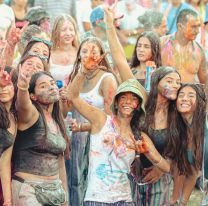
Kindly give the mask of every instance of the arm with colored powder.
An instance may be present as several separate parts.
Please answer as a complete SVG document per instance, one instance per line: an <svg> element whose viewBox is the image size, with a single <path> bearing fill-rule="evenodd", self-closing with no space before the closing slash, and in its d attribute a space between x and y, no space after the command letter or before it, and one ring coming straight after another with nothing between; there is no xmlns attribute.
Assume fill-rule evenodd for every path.
<svg viewBox="0 0 208 206"><path fill-rule="evenodd" d="M115 63L118 69L122 82L123 82L129 79L135 78L126 59L124 51L122 45L121 45L117 36L113 21L113 13L111 9L106 7L104 7L105 19L105 21L107 28L106 30L109 44L112 56ZM140 84L140 89L142 93L145 100L145 102L147 98L147 94L145 88L141 85Z"/></svg>
<svg viewBox="0 0 208 206"><path fill-rule="evenodd" d="M101 89L102 95L104 99L104 110L108 115L112 114L110 108L113 98L115 95L117 87L117 83L115 79L116 78L114 78L110 75L106 77L102 80L101 87Z"/></svg>
<svg viewBox="0 0 208 206"><path fill-rule="evenodd" d="M32 74L26 73L22 73L21 70L21 66L20 64L19 73L17 87L18 87L16 104L16 108L18 115L18 120L20 124L22 123L31 125L31 123L35 123L37 120L39 116L39 113L35 107L32 103L28 89L29 89L29 82Z"/></svg>
<svg viewBox="0 0 208 206"><path fill-rule="evenodd" d="M91 71L90 70L86 69L83 67L82 67L71 83L70 87L68 87L71 101L72 101L73 105L79 113L87 119L92 125L92 131L94 130L99 131L103 126L106 120L106 115L104 112L97 108L87 103L87 102L80 98L79 93L81 85L84 83L84 80L87 73Z"/></svg>

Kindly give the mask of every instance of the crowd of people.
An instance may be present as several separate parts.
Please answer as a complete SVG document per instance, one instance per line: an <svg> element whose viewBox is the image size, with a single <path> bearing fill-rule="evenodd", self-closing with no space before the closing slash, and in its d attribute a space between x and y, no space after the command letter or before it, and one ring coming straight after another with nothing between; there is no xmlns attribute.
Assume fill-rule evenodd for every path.
<svg viewBox="0 0 208 206"><path fill-rule="evenodd" d="M208 57L208 3L204 0L69 0L54 1L50 0L0 0L0 181L0 206L128 206L186 206L196 185L201 189L202 196L200 206L208 205L208 117L207 113L208 73L207 67Z"/></svg>

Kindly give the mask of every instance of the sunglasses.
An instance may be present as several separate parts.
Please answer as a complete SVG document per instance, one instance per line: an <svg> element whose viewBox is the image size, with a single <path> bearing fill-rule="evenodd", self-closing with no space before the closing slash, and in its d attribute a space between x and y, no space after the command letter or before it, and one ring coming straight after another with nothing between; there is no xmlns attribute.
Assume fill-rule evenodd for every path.
<svg viewBox="0 0 208 206"><path fill-rule="evenodd" d="M38 53L30 51L29 50L28 55L33 57L37 57L44 61L47 61L48 59L48 57L44 55L36 54Z"/></svg>

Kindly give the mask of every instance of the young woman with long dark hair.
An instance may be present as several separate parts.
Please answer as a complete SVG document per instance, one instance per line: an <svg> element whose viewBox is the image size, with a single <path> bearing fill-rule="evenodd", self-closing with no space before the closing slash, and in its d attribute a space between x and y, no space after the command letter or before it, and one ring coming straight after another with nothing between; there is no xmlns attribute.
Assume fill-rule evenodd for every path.
<svg viewBox="0 0 208 206"><path fill-rule="evenodd" d="M179 113L177 118L178 126L181 130L180 134L183 134L180 139L181 141L180 147L178 147L176 152L180 155L177 155L179 164L179 168L175 168L174 175L174 187L171 204L174 204L177 200L181 206L186 205L188 201L197 179L202 168L202 159L204 139L204 127L206 120L206 96L202 85L196 84L183 84L178 92L178 96L176 102L177 109Z"/></svg>
<svg viewBox="0 0 208 206"><path fill-rule="evenodd" d="M102 43L99 39L94 37L86 38L81 44L77 52L77 56L76 60L74 64L73 70L69 78L70 82L74 79L79 72L81 68L86 66L89 70L83 85L81 86L80 93L81 98L88 102L88 103L105 111L110 115L110 106L117 87L117 83L115 77L106 57L107 56L102 56L106 53ZM83 166L85 161L88 157L85 153L87 142L89 142L89 135L90 127L88 121L75 109L71 112L73 112L73 116L79 123L79 129L77 133L73 133L71 140L72 149L71 154L70 171L70 180L71 206L82 205L84 197L83 189L84 177L86 177L85 173L83 169L87 167L87 165ZM92 55L98 59L100 59L99 66L87 65L86 63L88 59Z"/></svg>
<svg viewBox="0 0 208 206"><path fill-rule="evenodd" d="M131 65L132 73L134 74L135 78L139 80L139 81L143 86L145 85L145 81L146 65L147 61L153 61L155 65L156 68L160 67L162 65L160 49L160 42L159 38L156 33L155 33L151 31L147 31L149 32L144 32L140 34L140 35L137 39L136 45L133 53L131 61Z"/></svg>
<svg viewBox="0 0 208 206"><path fill-rule="evenodd" d="M68 138L59 105L59 92L55 82L51 75L46 72L40 72L36 73L31 77L29 73L21 73L20 71L17 85L18 87L16 106L18 117L18 128L17 135L13 151L13 155L14 175L12 181L12 185L13 205L36 205L38 206L47 204L48 205L60 204L67 205L66 200L67 185L66 182L66 175L64 159L64 152L68 155Z"/></svg>
<svg viewBox="0 0 208 206"><path fill-rule="evenodd" d="M140 144L140 131L138 127L139 120L144 114L144 100L137 80L131 79L121 84L118 88L111 107L113 113L112 117L105 112L89 104L80 97L79 94L80 87L82 86L87 75L90 71L83 67L82 67L72 82L70 89L70 97L74 107L91 123L90 146L87 190L85 196L85 206L99 206L103 205L108 206L114 206L118 205L125 206L133 206L134 204L132 198L130 183L127 175L130 171L131 165L135 158L135 150L141 153L141 149L137 149L137 143ZM170 170L169 162L162 158L155 148L148 136L143 133L142 134L146 147L145 155L157 166L158 166L166 172Z"/></svg>

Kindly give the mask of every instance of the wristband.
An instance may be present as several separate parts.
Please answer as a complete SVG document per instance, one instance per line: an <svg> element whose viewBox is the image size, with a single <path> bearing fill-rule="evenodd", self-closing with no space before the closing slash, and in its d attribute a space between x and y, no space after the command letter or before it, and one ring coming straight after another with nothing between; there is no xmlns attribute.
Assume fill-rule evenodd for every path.
<svg viewBox="0 0 208 206"><path fill-rule="evenodd" d="M29 88L25 88L18 85L20 84L17 84L18 89L22 90L23 91L28 91Z"/></svg>
<svg viewBox="0 0 208 206"><path fill-rule="evenodd" d="M82 123L78 124L78 131L81 132L81 124Z"/></svg>

